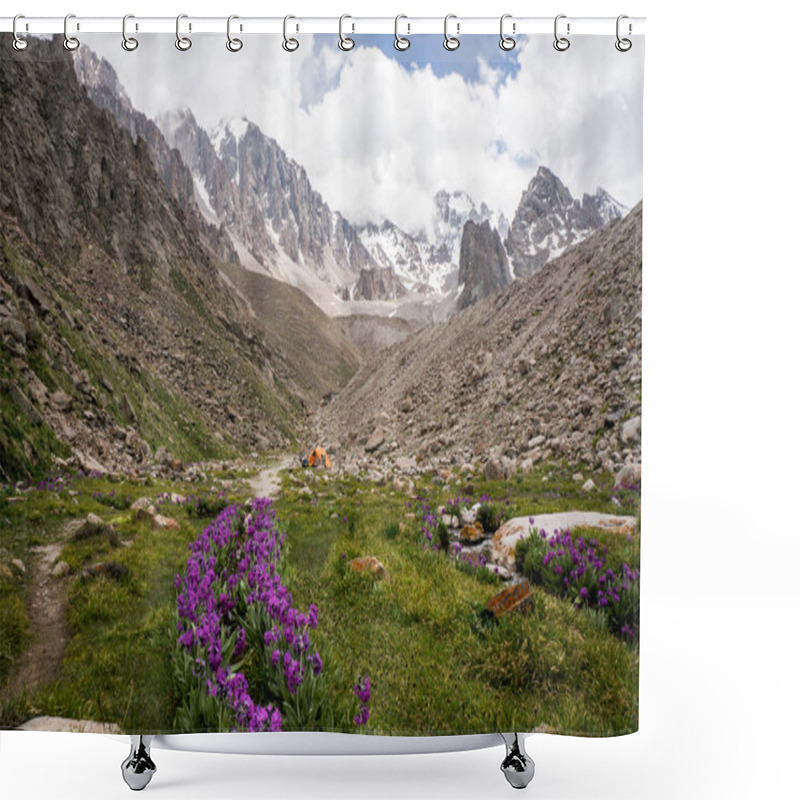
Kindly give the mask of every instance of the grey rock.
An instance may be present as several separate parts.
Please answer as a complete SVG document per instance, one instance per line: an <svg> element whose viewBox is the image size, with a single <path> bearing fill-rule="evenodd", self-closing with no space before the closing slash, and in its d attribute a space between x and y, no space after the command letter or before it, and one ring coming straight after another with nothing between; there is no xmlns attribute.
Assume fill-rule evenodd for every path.
<svg viewBox="0 0 800 800"><path fill-rule="evenodd" d="M44 420L41 414L35 407L17 384L12 384L9 388L9 396L29 422L33 425L38 426L42 424Z"/></svg>
<svg viewBox="0 0 800 800"><path fill-rule="evenodd" d="M12 317L5 317L0 320L0 333L10 335L17 343L25 345L27 336L24 324L17 319Z"/></svg>
<svg viewBox="0 0 800 800"><path fill-rule="evenodd" d="M72 398L64 392L59 390L54 393L51 397L52 402L56 409L64 414L72 410Z"/></svg>
<svg viewBox="0 0 800 800"><path fill-rule="evenodd" d="M379 430L375 430L369 437L365 445L365 452L370 453L376 451L385 441L385 436L383 432Z"/></svg>
<svg viewBox="0 0 800 800"><path fill-rule="evenodd" d="M486 480L495 481L504 479L505 475L503 469L495 460L491 459L484 465L484 476Z"/></svg>
<svg viewBox="0 0 800 800"><path fill-rule="evenodd" d="M69 574L70 568L66 561L58 561L55 565L51 573L52 577L59 578Z"/></svg>
<svg viewBox="0 0 800 800"><path fill-rule="evenodd" d="M641 464L637 463L633 463L624 465L615 477L615 488L625 484L632 485L641 483Z"/></svg>
<svg viewBox="0 0 800 800"><path fill-rule="evenodd" d="M622 425L621 439L623 443L631 443L639 441L641 437L641 417L637 416L629 419Z"/></svg>
<svg viewBox="0 0 800 800"><path fill-rule="evenodd" d="M460 246L458 282L463 288L457 302L457 309L462 310L508 286L511 280L507 256L499 235L486 220L479 225L469 219L464 226Z"/></svg>
<svg viewBox="0 0 800 800"><path fill-rule="evenodd" d="M161 445L156 451L154 459L157 464L161 466L166 466L171 464L173 460L173 456L167 448Z"/></svg>

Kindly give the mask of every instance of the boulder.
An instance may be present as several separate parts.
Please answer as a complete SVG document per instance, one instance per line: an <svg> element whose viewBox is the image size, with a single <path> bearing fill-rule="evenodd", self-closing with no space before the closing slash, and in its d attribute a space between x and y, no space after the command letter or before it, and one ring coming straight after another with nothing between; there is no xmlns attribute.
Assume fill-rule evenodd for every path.
<svg viewBox="0 0 800 800"><path fill-rule="evenodd" d="M127 395L123 395L122 408L122 413L126 420L135 423L137 422L137 415L129 398Z"/></svg>
<svg viewBox="0 0 800 800"><path fill-rule="evenodd" d="M623 443L634 443L639 441L641 437L641 416L637 416L629 419L623 424L621 434L621 439Z"/></svg>
<svg viewBox="0 0 800 800"><path fill-rule="evenodd" d="M11 384L8 390L10 398L17 406L22 413L32 425L38 426L43 423L43 418L40 413L17 384Z"/></svg>
<svg viewBox="0 0 800 800"><path fill-rule="evenodd" d="M525 580L520 583L515 584L504 589L487 602L486 609L491 616L498 618L508 613L526 611L532 606L532 589L529 581Z"/></svg>
<svg viewBox="0 0 800 800"><path fill-rule="evenodd" d="M366 556L353 559L349 563L350 568L357 573L369 572L379 578L388 580L389 576L388 572L382 563L374 556Z"/></svg>
<svg viewBox="0 0 800 800"><path fill-rule="evenodd" d="M26 568L24 563L19 558L13 558L10 563L12 568L18 573L22 575L26 575Z"/></svg>
<svg viewBox="0 0 800 800"><path fill-rule="evenodd" d="M492 561L511 569L515 568L515 549L518 542L533 535L539 535L543 532L548 539L558 531L570 530L580 527L615 532L625 535L633 533L636 528L636 518L631 516L620 516L587 511L568 511L558 513L537 515L536 517L519 517L506 521L495 533L492 540Z"/></svg>
<svg viewBox="0 0 800 800"><path fill-rule="evenodd" d="M484 468L484 476L486 480L493 481L503 480L505 476L504 472L500 465L494 460L490 459L486 464Z"/></svg>
<svg viewBox="0 0 800 800"><path fill-rule="evenodd" d="M581 487L583 492L590 492L596 490L596 486L593 480L590 477Z"/></svg>
<svg viewBox="0 0 800 800"><path fill-rule="evenodd" d="M475 544L483 540L484 536L483 530L479 523L472 524L463 526L459 535L459 539L462 544Z"/></svg>
<svg viewBox="0 0 800 800"><path fill-rule="evenodd" d="M88 454L75 451L75 455L81 468L87 473L95 473L105 477L108 473L108 469L96 459L92 456Z"/></svg>
<svg viewBox="0 0 800 800"><path fill-rule="evenodd" d="M0 320L0 333L10 335L14 340L23 345L26 343L26 330L24 324L16 318L7 317Z"/></svg>
<svg viewBox="0 0 800 800"><path fill-rule="evenodd" d="M614 489L624 485L639 485L641 482L641 464L637 463L633 463L624 465L615 477Z"/></svg>
<svg viewBox="0 0 800 800"><path fill-rule="evenodd" d="M365 451L369 453L376 451L385 441L385 437L383 432L376 429L368 439L365 445Z"/></svg>
<svg viewBox="0 0 800 800"><path fill-rule="evenodd" d="M153 530L163 530L180 531L180 524L172 518L158 514L152 515L152 526Z"/></svg>
<svg viewBox="0 0 800 800"><path fill-rule="evenodd" d="M459 524L463 526L467 525L471 525L475 523L477 519L478 512L480 508L480 503L476 503L470 508L463 508L459 510L458 519L459 517Z"/></svg>
<svg viewBox="0 0 800 800"><path fill-rule="evenodd" d="M498 576L501 580L506 581L510 580L512 577L512 573L505 567L501 565L489 562L485 566L488 571Z"/></svg>
<svg viewBox="0 0 800 800"><path fill-rule="evenodd" d="M170 466L174 459L172 455L166 447L162 446L157 448L154 459L157 464L163 466Z"/></svg>
<svg viewBox="0 0 800 800"><path fill-rule="evenodd" d="M401 456L396 459L395 466L398 471L404 473L408 473L414 471L416 467L416 463L412 458Z"/></svg>
<svg viewBox="0 0 800 800"><path fill-rule="evenodd" d="M143 496L134 501L130 508L133 512L137 512L141 510L145 510L152 505L152 501L150 498Z"/></svg>
<svg viewBox="0 0 800 800"><path fill-rule="evenodd" d="M156 511L155 506L151 505L146 507L139 507L135 512L135 521L140 522L146 520L150 520L156 515Z"/></svg>
<svg viewBox="0 0 800 800"><path fill-rule="evenodd" d="M59 578L69 574L70 568L66 561L58 561L55 565L51 573L52 577Z"/></svg>

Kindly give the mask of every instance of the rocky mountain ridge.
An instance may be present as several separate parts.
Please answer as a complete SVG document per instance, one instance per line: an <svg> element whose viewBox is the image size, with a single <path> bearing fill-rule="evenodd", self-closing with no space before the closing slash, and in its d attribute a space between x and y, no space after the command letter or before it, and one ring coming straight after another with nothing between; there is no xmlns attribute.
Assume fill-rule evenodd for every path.
<svg viewBox="0 0 800 800"><path fill-rule="evenodd" d="M575 200L563 182L547 167L540 166L521 198L504 243L516 277L524 277L540 269L548 262L595 231L624 216L629 210L613 198L603 189L599 187L594 195L584 194L581 201Z"/></svg>
<svg viewBox="0 0 800 800"><path fill-rule="evenodd" d="M241 259L244 264L302 289L329 314L359 313L368 309L348 306L348 301L390 301L371 306L370 313L390 314L409 303L415 307L404 312L411 318L441 319L452 313L458 305L460 243L465 224L488 222L499 232L512 266L512 278L529 274L595 230L628 211L601 188L577 202L553 172L542 166L522 195L512 223L483 203L476 204L466 192L439 190L434 198L434 212L429 229L408 233L390 220L354 225L324 202L301 166L290 159L278 143L245 118L225 120L210 133L203 129L187 107L162 115L153 123L134 110L110 64L83 47L75 62L78 75L97 104L112 111L134 136L143 135L150 145L160 173L180 204L219 238L218 251L226 261ZM395 273L390 280L385 269Z"/></svg>
<svg viewBox="0 0 800 800"><path fill-rule="evenodd" d="M641 367L641 257L642 203L631 212L590 236L534 274L453 316L446 324L428 326L381 353L380 359L364 365L344 391L318 417L315 430L348 471L368 470L375 478L422 468L484 468L496 477L527 469L536 463L558 457L589 468L615 471L640 461Z"/></svg>
<svg viewBox="0 0 800 800"><path fill-rule="evenodd" d="M511 281L508 260L498 231L490 226L489 222L485 221L478 225L471 221L467 221L464 226L460 247L458 281L460 292L457 301L457 310L462 310L506 287Z"/></svg>
<svg viewBox="0 0 800 800"><path fill-rule="evenodd" d="M293 364L297 335L281 307L306 320L316 309L300 291L286 286L291 299L280 303L268 330L252 311L247 297L226 273L238 267L221 261L198 234L189 214L167 188L146 139L132 136L109 111L98 108L77 81L71 57L65 59L59 42L31 40L25 59L0 59L0 278L0 380L3 386L0 444L4 477L40 471L54 455L90 471L135 469L160 451L187 460L244 450L284 446L292 440L318 398L343 386L358 365L356 354L327 317L305 332L304 348L322 355L317 368L300 379ZM10 49L10 36L1 36L0 46Z"/></svg>

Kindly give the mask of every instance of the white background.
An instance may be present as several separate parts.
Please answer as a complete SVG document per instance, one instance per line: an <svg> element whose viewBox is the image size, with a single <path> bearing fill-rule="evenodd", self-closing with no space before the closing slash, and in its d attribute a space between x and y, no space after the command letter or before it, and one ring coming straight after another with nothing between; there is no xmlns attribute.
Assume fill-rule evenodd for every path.
<svg viewBox="0 0 800 800"><path fill-rule="evenodd" d="M137 0L131 4L26 0L15 11L32 16L79 14L198 15L432 15L491 16L503 13L586 16L644 15L648 17L645 92L644 419L643 560L640 733L606 741L541 735L528 740L538 768L527 796L542 798L785 798L798 796L793 758L799 738L795 726L800 707L795 654L800 629L798 519L794 504L798 484L797 321L798 314L797 197L798 184L797 125L791 117L797 72L793 46L800 22L795 4L765 2L757 4L668 2L629 2L509 3L501 8L484 0L408 0L399 6L348 0L346 7L307 0L268 4L240 1L235 8L196 0L193 5ZM500 748L473 753L406 757L297 758L209 756L155 751L159 771L146 793L153 798L438 798L509 798L511 791L499 772ZM129 796L118 771L127 747L102 737L4 732L0 741L0 795L4 798L108 798Z"/></svg>

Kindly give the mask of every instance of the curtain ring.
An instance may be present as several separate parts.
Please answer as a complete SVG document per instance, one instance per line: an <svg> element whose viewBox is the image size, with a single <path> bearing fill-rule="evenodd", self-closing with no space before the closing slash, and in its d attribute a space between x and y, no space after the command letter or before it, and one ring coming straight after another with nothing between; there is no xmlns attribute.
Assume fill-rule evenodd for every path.
<svg viewBox="0 0 800 800"><path fill-rule="evenodd" d="M66 14L64 21L64 40L63 45L66 50L73 51L77 49L80 45L80 41L75 37L70 36L68 30L68 24L70 19L73 19L77 16L74 14Z"/></svg>
<svg viewBox="0 0 800 800"><path fill-rule="evenodd" d="M553 45L556 50L560 52L563 52L569 49L571 43L569 39L565 37L559 36L558 26L559 24L559 20L568 18L564 14L560 14L555 17L554 26L554 32L555 40ZM568 36L570 32L570 24L568 21L566 32Z"/></svg>
<svg viewBox="0 0 800 800"><path fill-rule="evenodd" d="M338 45L341 50L346 52L352 50L355 45L353 38L345 37L343 33L343 24L345 19L353 19L349 14L345 14L340 17L339 24L339 40Z"/></svg>
<svg viewBox="0 0 800 800"><path fill-rule="evenodd" d="M395 17L395 38L394 47L399 51L406 51L410 46L410 39L399 36L399 23L400 19L407 19L406 15L402 14ZM410 25L407 26L410 33Z"/></svg>
<svg viewBox="0 0 800 800"><path fill-rule="evenodd" d="M283 29L283 41L282 46L285 51L289 52L293 52L297 50L299 46L299 41L295 38L290 38L287 36L288 26L288 21L296 18L292 15L288 15L284 18Z"/></svg>
<svg viewBox="0 0 800 800"><path fill-rule="evenodd" d="M515 39L504 34L504 23L506 19L512 18L512 14L505 14L501 16L500 23L500 41L499 45L502 50L506 51L510 51L514 49L516 45ZM512 29L515 33L515 24L514 22Z"/></svg>
<svg viewBox="0 0 800 800"><path fill-rule="evenodd" d="M232 15L228 17L227 26L227 35L226 48L231 52L237 52L241 50L243 46L242 39L231 37L231 22L235 19L239 19L238 15Z"/></svg>
<svg viewBox="0 0 800 800"><path fill-rule="evenodd" d="M122 30L122 40L121 45L124 50L131 52L137 49L139 43L137 39L127 35L127 20L136 18L132 14L128 14L123 17Z"/></svg>
<svg viewBox="0 0 800 800"><path fill-rule="evenodd" d="M448 23L450 19L457 18L456 14L449 14L445 17L444 26L444 40L443 44L444 48L451 52L457 50L460 45L460 40L456 37L451 37L448 32ZM457 33L461 25L457 24Z"/></svg>
<svg viewBox="0 0 800 800"><path fill-rule="evenodd" d="M621 38L620 34L621 22L624 19L628 19L628 15L621 15L617 18L616 27L616 37L615 48L620 52L626 52L630 50L632 46L631 40L627 38ZM628 27L628 33L632 33L632 27L629 22Z"/></svg>
<svg viewBox="0 0 800 800"><path fill-rule="evenodd" d="M28 46L28 42L26 38L21 37L17 29L18 20L25 19L25 15L19 14L15 16L14 15L12 28L13 36L12 44L15 50L20 51L25 50Z"/></svg>
<svg viewBox="0 0 800 800"><path fill-rule="evenodd" d="M188 51L192 45L192 40L188 37L182 35L180 31L180 23L182 19L188 18L188 14L179 14L176 19L176 38L175 45L177 49L183 52ZM190 26L190 32L191 30L191 24Z"/></svg>

